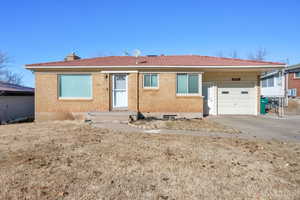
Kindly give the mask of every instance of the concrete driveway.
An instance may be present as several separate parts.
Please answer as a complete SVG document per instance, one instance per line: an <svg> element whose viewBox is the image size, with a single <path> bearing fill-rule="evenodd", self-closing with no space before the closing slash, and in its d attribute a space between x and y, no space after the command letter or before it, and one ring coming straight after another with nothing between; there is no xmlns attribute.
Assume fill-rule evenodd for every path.
<svg viewBox="0 0 300 200"><path fill-rule="evenodd" d="M250 138L268 139L273 139L285 141L291 141L300 142L300 115L290 116L286 116L282 118L278 118L277 116L268 115L266 116L224 116L208 117L210 119L228 126L239 129L242 133L243 137Z"/></svg>

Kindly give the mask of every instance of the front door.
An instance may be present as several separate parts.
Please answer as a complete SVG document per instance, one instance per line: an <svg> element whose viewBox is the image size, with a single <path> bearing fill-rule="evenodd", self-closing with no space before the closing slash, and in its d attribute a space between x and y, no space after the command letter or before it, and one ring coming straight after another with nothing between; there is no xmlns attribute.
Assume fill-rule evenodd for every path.
<svg viewBox="0 0 300 200"><path fill-rule="evenodd" d="M204 82L203 84L202 93L204 97L203 114L206 115L216 115L216 88L215 84L208 82Z"/></svg>
<svg viewBox="0 0 300 200"><path fill-rule="evenodd" d="M112 77L112 103L113 109L126 109L128 108L128 104L127 79L127 74L113 74Z"/></svg>

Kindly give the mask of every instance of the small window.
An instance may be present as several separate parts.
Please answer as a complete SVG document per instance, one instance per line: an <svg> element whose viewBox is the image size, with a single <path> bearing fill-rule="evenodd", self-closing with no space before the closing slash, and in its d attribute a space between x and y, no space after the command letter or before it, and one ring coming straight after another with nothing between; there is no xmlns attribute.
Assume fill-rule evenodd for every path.
<svg viewBox="0 0 300 200"><path fill-rule="evenodd" d="M241 91L241 94L248 94L248 91Z"/></svg>
<svg viewBox="0 0 300 200"><path fill-rule="evenodd" d="M63 75L58 75L59 87L59 98L66 99L91 99L92 97L92 79L91 75L85 74L61 74Z"/></svg>
<svg viewBox="0 0 300 200"><path fill-rule="evenodd" d="M222 91L222 94L229 94L229 91Z"/></svg>
<svg viewBox="0 0 300 200"><path fill-rule="evenodd" d="M295 78L300 78L300 72L295 72Z"/></svg>
<svg viewBox="0 0 300 200"><path fill-rule="evenodd" d="M199 94L199 75L197 74L177 74L177 94Z"/></svg>
<svg viewBox="0 0 300 200"><path fill-rule="evenodd" d="M158 88L158 74L144 74L144 78L143 80L144 86L143 84L144 88Z"/></svg>
<svg viewBox="0 0 300 200"><path fill-rule="evenodd" d="M277 76L276 74L277 86L282 86L282 77L279 73Z"/></svg>
<svg viewBox="0 0 300 200"><path fill-rule="evenodd" d="M267 87L267 79L263 79L262 82L262 86L263 88Z"/></svg>
<svg viewBox="0 0 300 200"><path fill-rule="evenodd" d="M274 77L272 77L268 79L268 87L274 87Z"/></svg>

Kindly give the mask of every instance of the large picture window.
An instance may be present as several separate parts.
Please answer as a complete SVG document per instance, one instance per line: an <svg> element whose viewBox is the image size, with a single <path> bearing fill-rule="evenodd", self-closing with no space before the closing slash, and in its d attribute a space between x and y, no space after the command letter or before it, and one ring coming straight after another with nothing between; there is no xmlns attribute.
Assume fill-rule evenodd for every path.
<svg viewBox="0 0 300 200"><path fill-rule="evenodd" d="M199 94L199 74L177 74L177 94Z"/></svg>
<svg viewBox="0 0 300 200"><path fill-rule="evenodd" d="M295 72L295 78L300 78L300 72Z"/></svg>
<svg viewBox="0 0 300 200"><path fill-rule="evenodd" d="M158 88L158 74L154 74L150 73L148 74L144 74L143 83L144 88Z"/></svg>
<svg viewBox="0 0 300 200"><path fill-rule="evenodd" d="M92 79L91 75L87 74L62 74L58 76L59 86L59 98L66 99L91 99L92 97Z"/></svg>

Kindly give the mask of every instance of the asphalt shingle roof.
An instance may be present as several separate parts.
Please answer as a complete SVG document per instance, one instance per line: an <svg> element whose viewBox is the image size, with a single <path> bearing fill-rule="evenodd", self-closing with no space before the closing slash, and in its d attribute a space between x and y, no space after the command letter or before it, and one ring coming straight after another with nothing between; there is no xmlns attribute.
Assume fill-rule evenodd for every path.
<svg viewBox="0 0 300 200"><path fill-rule="evenodd" d="M7 83L0 81L0 92L23 92L32 93L34 92L34 88L26 87L14 84Z"/></svg>
<svg viewBox="0 0 300 200"><path fill-rule="evenodd" d="M174 55L170 56L163 55L159 56L141 56L137 58L132 56L118 56L98 57L94 58L80 59L72 61L65 61L51 62L31 64L25 66L244 66L267 65L285 65L284 63L276 62L270 62L249 60L225 58L206 56L194 55Z"/></svg>

